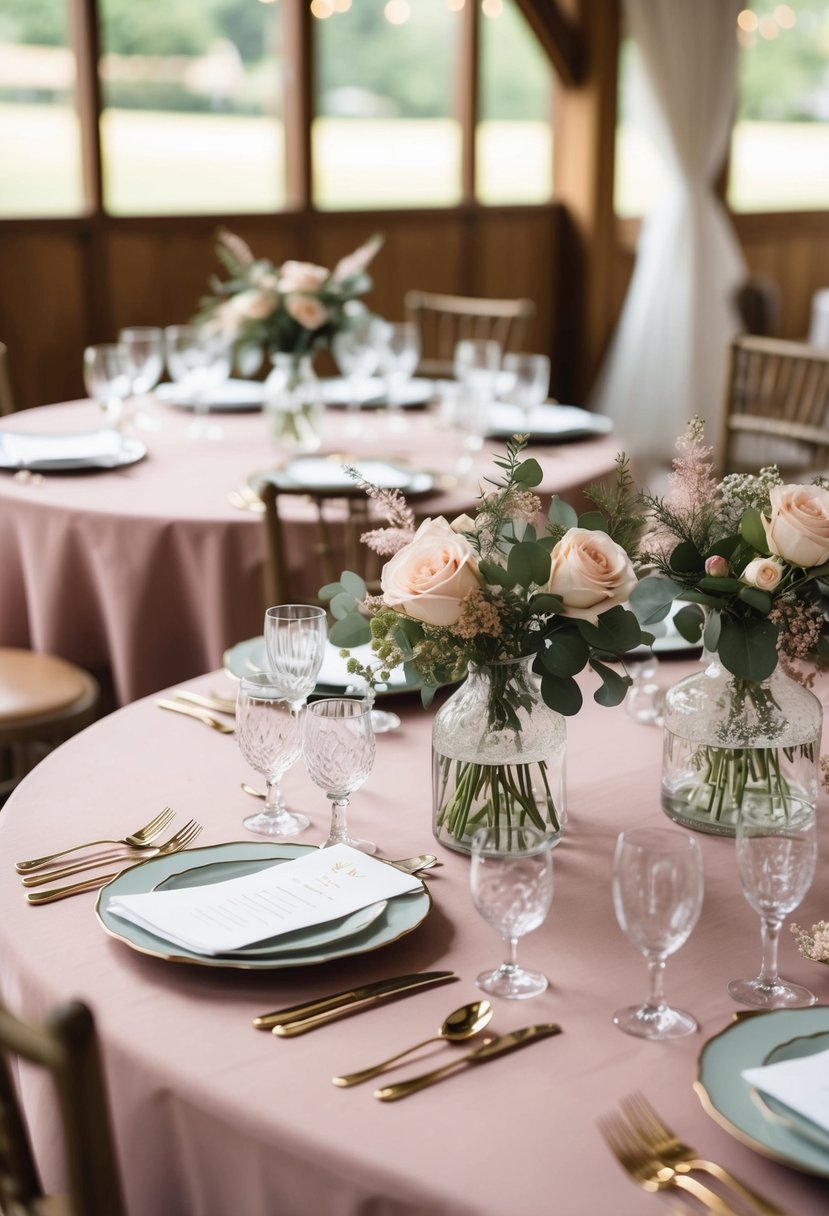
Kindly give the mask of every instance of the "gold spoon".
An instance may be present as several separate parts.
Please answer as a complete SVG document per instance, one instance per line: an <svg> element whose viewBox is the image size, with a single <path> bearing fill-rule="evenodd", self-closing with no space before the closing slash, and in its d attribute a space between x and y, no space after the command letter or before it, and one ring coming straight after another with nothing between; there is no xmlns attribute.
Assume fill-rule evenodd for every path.
<svg viewBox="0 0 829 1216"><path fill-rule="evenodd" d="M266 798L266 793L258 790L243 781L241 784L241 789L250 796L265 800Z"/></svg>
<svg viewBox="0 0 829 1216"><path fill-rule="evenodd" d="M333 1084L340 1087L349 1087L366 1081L384 1072L393 1064L411 1052L436 1041L461 1042L474 1036L489 1023L493 1015L492 1007L489 1001L484 999L461 1007L452 1012L444 1021L437 1035L404 1050L377 1065L349 1074L332 1077Z"/></svg>

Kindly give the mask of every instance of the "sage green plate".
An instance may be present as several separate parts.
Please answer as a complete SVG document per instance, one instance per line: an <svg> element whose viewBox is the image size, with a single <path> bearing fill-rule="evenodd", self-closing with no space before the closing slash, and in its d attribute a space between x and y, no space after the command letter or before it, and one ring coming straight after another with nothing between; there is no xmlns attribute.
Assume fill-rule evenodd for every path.
<svg viewBox="0 0 829 1216"><path fill-rule="evenodd" d="M223 667L228 674L239 679L268 669L264 638L260 636L237 643L223 653ZM342 677L319 682L314 691L315 696L341 696L354 686L349 683L350 678L346 670L346 660L339 657L339 649L328 642L328 652L323 670L342 668ZM378 686L375 690L375 697L380 697L420 691L421 681L417 675L408 676L403 666L391 673L394 681L385 686ZM356 657L361 657L366 647L355 648ZM359 695L361 691L359 686L353 690Z"/></svg>
<svg viewBox="0 0 829 1216"><path fill-rule="evenodd" d="M207 956L186 950L110 913L107 908L113 896L150 892L166 881L177 877L179 886L192 885L185 877L195 870L210 868L205 881L220 881L241 875L240 862L246 862L254 868L294 859L315 850L316 846L268 842L229 842L147 860L124 871L100 890L95 912L106 932L135 950L169 961L212 967L244 969L271 969L315 965L341 958L370 952L395 941L415 929L425 918L431 908L431 898L425 889L390 899L383 913L361 932L316 948L298 944L294 952L260 956Z"/></svg>
<svg viewBox="0 0 829 1216"><path fill-rule="evenodd" d="M776 1050L795 1039L816 1036L811 1040L817 1052L819 1036L829 1031L829 1005L809 1008L738 1014L728 1026L705 1044L700 1055L695 1088L706 1112L738 1139L765 1156L813 1174L829 1178L829 1152L778 1121L769 1119L755 1099L752 1088L741 1076L742 1070L763 1065Z"/></svg>
<svg viewBox="0 0 829 1216"><path fill-rule="evenodd" d="M798 1135L812 1141L829 1154L829 1132L783 1102L769 1094L756 1090L753 1096L760 1106L768 1112L767 1117L780 1122ZM829 1049L829 1031L823 1031L812 1035L800 1036L775 1048L763 1062L766 1065L810 1056Z"/></svg>

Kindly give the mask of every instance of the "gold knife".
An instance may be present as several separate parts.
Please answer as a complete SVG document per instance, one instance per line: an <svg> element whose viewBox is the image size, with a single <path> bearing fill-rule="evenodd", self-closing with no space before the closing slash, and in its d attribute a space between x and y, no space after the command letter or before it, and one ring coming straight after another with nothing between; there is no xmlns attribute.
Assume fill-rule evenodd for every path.
<svg viewBox="0 0 829 1216"><path fill-rule="evenodd" d="M432 986L456 981L459 977L451 971L439 971L400 976L351 989L314 1001L261 1015L253 1019L253 1024L256 1029L269 1030L281 1037L287 1037L304 1032L335 1018L370 1007L392 997Z"/></svg>
<svg viewBox="0 0 829 1216"><path fill-rule="evenodd" d="M481 1046L448 1064L409 1080L392 1084L374 1091L374 1097L382 1101L393 1101L407 1096L434 1083L460 1065L482 1063L513 1050L523 1047L534 1041L562 1033L562 1028L557 1024L541 1024L517 1030L501 1036L485 1041Z"/></svg>
<svg viewBox="0 0 829 1216"><path fill-rule="evenodd" d="M215 695L204 695L184 689L175 691L175 700L212 712L216 712L233 715L236 710L235 700Z"/></svg>
<svg viewBox="0 0 829 1216"><path fill-rule="evenodd" d="M234 727L226 722L216 718L209 713L193 706L189 706L173 700L157 699L155 703L158 707L190 717L221 733L228 734L234 733Z"/></svg>

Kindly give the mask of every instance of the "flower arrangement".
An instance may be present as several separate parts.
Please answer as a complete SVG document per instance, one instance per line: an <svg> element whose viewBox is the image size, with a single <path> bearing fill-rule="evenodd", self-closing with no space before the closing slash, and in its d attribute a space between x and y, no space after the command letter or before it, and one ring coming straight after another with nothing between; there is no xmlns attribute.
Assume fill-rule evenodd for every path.
<svg viewBox="0 0 829 1216"><path fill-rule="evenodd" d="M241 353L254 355L264 349L271 353L286 352L298 357L328 345L332 337L347 323L349 317L366 310L358 298L373 287L366 269L382 244L382 237L374 236L356 250L341 259L332 270L311 263L289 260L276 267L270 260L256 258L244 240L225 229L220 229L215 252L228 276L225 280L213 275L210 284L213 293L201 301L199 320L208 324L227 338Z"/></svg>
<svg viewBox="0 0 829 1216"><path fill-rule="evenodd" d="M416 529L413 513L401 494L366 484L351 470L386 518L386 525L363 535L364 544L387 559L380 577L380 595L369 595L365 582L351 571L321 590L335 619L330 640L346 648L370 642L376 659L364 666L350 656L349 670L373 685L388 681L391 669L404 663L408 677L420 680L425 705L439 686L462 679L468 672L487 674L482 720L463 724L475 733L471 756L435 755L436 830L445 825L457 847L463 847L475 827L496 822L531 823L550 832L559 831L559 813L546 757L530 756L528 715L534 706L573 716L582 705L582 692L574 677L589 665L600 681L594 700L608 707L622 702L631 680L607 664L643 641L639 621L624 605L637 581L632 562L640 521L625 457L619 458L615 485L588 491L597 509L578 517L573 508L554 497L541 535L535 529L542 505L535 492L543 473L536 459L522 457L525 440L517 436L494 462L502 475L486 482L474 517L425 519Z"/></svg>
<svg viewBox="0 0 829 1216"><path fill-rule="evenodd" d="M790 929L796 940L798 950L802 956L812 961L824 963L829 963L829 921L820 921L813 925L810 930L805 930L795 924L790 925Z"/></svg>

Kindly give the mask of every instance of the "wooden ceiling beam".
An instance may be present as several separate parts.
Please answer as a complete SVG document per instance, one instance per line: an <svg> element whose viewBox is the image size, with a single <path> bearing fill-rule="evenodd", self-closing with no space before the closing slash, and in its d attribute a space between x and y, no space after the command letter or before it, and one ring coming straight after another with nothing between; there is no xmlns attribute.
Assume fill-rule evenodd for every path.
<svg viewBox="0 0 829 1216"><path fill-rule="evenodd" d="M585 71L585 46L581 28L561 9L559 0L516 0L518 6L551 61L562 83L568 86L575 86L583 82Z"/></svg>

